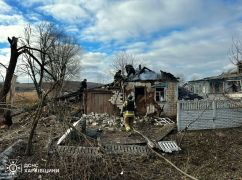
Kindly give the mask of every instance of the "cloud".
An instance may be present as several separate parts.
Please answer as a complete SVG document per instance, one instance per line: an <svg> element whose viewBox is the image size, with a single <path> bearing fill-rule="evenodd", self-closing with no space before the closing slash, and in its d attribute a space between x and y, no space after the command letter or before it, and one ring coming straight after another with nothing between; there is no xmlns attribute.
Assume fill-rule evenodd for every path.
<svg viewBox="0 0 242 180"><path fill-rule="evenodd" d="M10 54L10 49L8 48L1 48L0 50L0 54L5 56L9 56Z"/></svg>
<svg viewBox="0 0 242 180"><path fill-rule="evenodd" d="M132 39L139 38L148 38L154 33L161 31L161 30L165 32L174 29L186 29L194 26L200 28L200 26L211 25L211 24L218 25L230 22L241 16L241 6L224 4L219 1L214 2L208 1L175 0L167 1L141 1L136 0L132 1L116 1L109 4L105 4L100 8L95 10L95 23L88 27L83 32L83 38L95 41L104 41L117 40L122 42L130 38Z"/></svg>
<svg viewBox="0 0 242 180"><path fill-rule="evenodd" d="M201 77L216 75L226 70L224 67L231 63L230 62L228 56L228 51L231 46L232 42L232 36L240 33L240 23L235 23L231 26L215 26L199 28L191 28L186 30L180 31L176 31L172 32L166 36L156 39L149 43L139 42L132 44L128 44L125 48L129 53L134 54L145 62L146 65L151 68L158 72L160 69L166 71L171 72L174 74L182 73L186 75L187 79L191 79L191 74L195 74Z"/></svg>
<svg viewBox="0 0 242 180"><path fill-rule="evenodd" d="M0 7L0 13L6 13L11 11L12 10L11 6L10 6L2 0L0 0L0 5L1 9Z"/></svg>
<svg viewBox="0 0 242 180"><path fill-rule="evenodd" d="M7 38L8 37L13 37L11 36L20 37L23 35L23 31L25 26L28 22L24 17L21 12L16 11L16 9L7 4L3 1L0 0L0 4L1 8L0 13L0 43L8 43Z"/></svg>
<svg viewBox="0 0 242 180"><path fill-rule="evenodd" d="M7 37L11 37L13 36L18 37L22 37L23 35L23 30L25 26L24 24L20 24L18 25L11 25L3 26L5 25L0 25L0 43L8 43L7 38Z"/></svg>
<svg viewBox="0 0 242 180"><path fill-rule="evenodd" d="M32 23L38 22L41 18L50 20L59 25L64 26L67 32L78 38L82 43L84 49L88 49L91 52L85 52L81 58L84 69L86 69L83 75L92 80L102 76L109 80L113 78L109 74L109 66L112 62L113 54L120 50L124 50L139 57L146 65L157 72L161 69L175 74L182 73L187 75L188 79L193 75L203 77L217 74L228 69L230 62L227 56L233 37L237 38L241 32L242 4L240 1L200 0L171 0L167 1L131 0L94 0L90 1L82 0L33 0L17 1L25 7L28 6L27 14L19 8L20 12L16 12L11 6L0 0L1 8L0 14L0 42L7 42L7 36L21 36L20 29L23 30L24 24L29 20L33 21ZM27 16L34 18L26 20Z"/></svg>
<svg viewBox="0 0 242 180"><path fill-rule="evenodd" d="M22 16L20 15L15 14L13 15L0 14L0 20L1 24L9 25L12 24L21 24L25 22Z"/></svg>
<svg viewBox="0 0 242 180"><path fill-rule="evenodd" d="M47 5L39 7L40 10L50 15L51 15L58 20L70 23L74 23L81 22L87 18L88 16L84 9L81 7L80 6L66 3L60 3L62 4L57 4Z"/></svg>
<svg viewBox="0 0 242 180"><path fill-rule="evenodd" d="M226 3L226 1L221 1L217 0L213 1L207 0L171 0L167 1L131 0L116 1L100 0L87 1L81 0L51 0L43 1L37 0L31 1L27 0L27 4L32 5L32 9L37 9L52 16L56 19L64 22L73 24L75 27L71 28L76 31L76 27L79 27L82 40L105 42L103 43L113 41L125 42L130 39L144 38L145 39L152 37L154 33L165 34L170 31L176 29L180 30L193 27L209 26L213 24L214 26L233 22L241 18L242 12L242 6L238 3ZM26 4L26 2L18 1L22 4ZM83 26L83 21L88 23Z"/></svg>
<svg viewBox="0 0 242 180"><path fill-rule="evenodd" d="M84 52L84 53L81 57L81 63L83 68L82 70L82 74L83 78L87 78L89 82L96 82L100 81L103 83L111 82L113 77L112 76L110 73L110 65L112 57L111 57L105 53L93 52Z"/></svg>

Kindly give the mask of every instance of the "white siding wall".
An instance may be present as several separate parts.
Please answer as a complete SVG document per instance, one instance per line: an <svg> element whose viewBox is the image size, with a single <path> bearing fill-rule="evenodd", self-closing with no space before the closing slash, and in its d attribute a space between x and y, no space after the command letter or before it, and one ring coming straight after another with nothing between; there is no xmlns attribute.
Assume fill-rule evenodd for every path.
<svg viewBox="0 0 242 180"><path fill-rule="evenodd" d="M237 102L228 100L218 100L214 101L203 100L199 101L179 101L177 107L177 123L178 129L179 131L184 130L188 126L188 130L211 129L220 128L224 128L237 127L242 126L242 102L240 101Z"/></svg>

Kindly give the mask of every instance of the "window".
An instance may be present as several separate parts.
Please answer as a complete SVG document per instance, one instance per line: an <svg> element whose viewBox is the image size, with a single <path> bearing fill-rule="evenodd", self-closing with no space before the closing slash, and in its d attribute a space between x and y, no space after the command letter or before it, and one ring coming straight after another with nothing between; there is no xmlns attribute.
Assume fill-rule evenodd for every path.
<svg viewBox="0 0 242 180"><path fill-rule="evenodd" d="M241 85L240 81L233 80L235 81L228 81L228 85L229 87L227 91L230 92L237 92L241 91Z"/></svg>
<svg viewBox="0 0 242 180"><path fill-rule="evenodd" d="M165 88L156 88L155 96L155 100L158 102L161 102L166 101L165 94Z"/></svg>

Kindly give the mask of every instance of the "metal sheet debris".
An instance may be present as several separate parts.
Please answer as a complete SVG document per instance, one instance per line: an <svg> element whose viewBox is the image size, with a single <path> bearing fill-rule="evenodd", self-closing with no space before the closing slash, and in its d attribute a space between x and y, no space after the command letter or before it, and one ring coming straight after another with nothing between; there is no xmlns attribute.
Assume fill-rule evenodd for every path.
<svg viewBox="0 0 242 180"><path fill-rule="evenodd" d="M100 148L98 147L90 147L74 146L57 146L57 152L61 155L70 155L72 156L81 155L81 154L89 157L100 156Z"/></svg>
<svg viewBox="0 0 242 180"><path fill-rule="evenodd" d="M107 153L108 154L130 154L143 155L147 155L149 151L147 147L147 146L131 145L112 144L107 144L103 146Z"/></svg>
<svg viewBox="0 0 242 180"><path fill-rule="evenodd" d="M73 128L69 128L62 137L58 140L57 145L61 145L60 144L73 130ZM81 119L73 123L73 127L75 127L79 125L79 124L82 120L82 117Z"/></svg>
<svg viewBox="0 0 242 180"><path fill-rule="evenodd" d="M158 143L161 150L165 152L172 153L174 151L178 151L182 149L177 145L175 141L159 141Z"/></svg>
<svg viewBox="0 0 242 180"><path fill-rule="evenodd" d="M111 144L104 144L106 145L102 145L104 152L102 153L112 154L125 154L142 155L147 156L149 153L149 148L148 150L147 146L131 145L129 145ZM57 146L57 152L62 155L74 155L72 156L82 155L90 157L101 156L100 149L100 147L91 147L73 146Z"/></svg>
<svg viewBox="0 0 242 180"><path fill-rule="evenodd" d="M175 123L169 118L167 117L164 118L156 118L154 119L158 125L171 124Z"/></svg>

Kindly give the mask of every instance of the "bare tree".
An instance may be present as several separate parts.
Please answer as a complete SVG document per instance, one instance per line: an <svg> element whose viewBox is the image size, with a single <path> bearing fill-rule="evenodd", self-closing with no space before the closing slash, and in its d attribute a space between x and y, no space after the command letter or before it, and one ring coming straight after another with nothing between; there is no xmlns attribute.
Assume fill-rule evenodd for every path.
<svg viewBox="0 0 242 180"><path fill-rule="evenodd" d="M0 111L2 114L5 107L6 109L6 99L7 95L9 92L11 87L11 83L15 70L17 62L19 56L24 53L28 53L31 54L26 46L18 47L18 38L14 37L10 38L8 36L8 40L10 44L11 53L10 58L9 65L7 66L5 78L3 85L3 87L0 92L0 103L1 103L3 107L0 110ZM8 110L6 117L5 115L5 119L6 121L5 123L10 126L12 123L12 119Z"/></svg>
<svg viewBox="0 0 242 180"><path fill-rule="evenodd" d="M11 49L11 54L9 64L6 68L5 80L3 84L3 87L0 92L0 103L4 106L0 109L2 114L6 106L6 97L11 87L11 83L19 56L23 54L24 56L26 72L28 73L35 82L36 87L39 92L40 99L35 116L33 120L32 127L28 141L26 153L30 155L32 144L33 136L44 107L47 101L47 95L60 84L62 83L67 76L67 72L75 72L76 66L74 59L79 49L76 45L70 43L70 41L66 41L67 39L65 35L63 39L62 34L56 33L55 29L50 25L44 26L38 26L39 34L35 35L29 26L26 30L25 39L21 39L21 47L18 47L19 38L13 37L8 39ZM48 77L53 84L45 94L41 90L41 85L45 77ZM9 126L12 124L11 112L9 110L4 114L5 120L5 124Z"/></svg>
<svg viewBox="0 0 242 180"><path fill-rule="evenodd" d="M55 96L56 96L60 95L64 82L64 80L68 80L79 76L80 74L80 61L78 57L79 53L81 52L79 46L75 44L71 37L69 37L64 35L59 38L59 40L54 43L50 50L50 54L51 60L47 65L47 66L49 70L56 79L58 83L55 89ZM51 82L52 78L48 76L46 76L46 80L50 82Z"/></svg>
<svg viewBox="0 0 242 180"><path fill-rule="evenodd" d="M242 44L241 40L237 39L232 39L232 45L229 51L229 58L232 63L237 66L238 69L238 73L241 73L242 71Z"/></svg>
<svg viewBox="0 0 242 180"><path fill-rule="evenodd" d="M80 67L80 62L77 56L80 51L79 46L75 45L74 41L60 30L56 28L53 24L47 23L41 23L33 28L29 26L25 28L25 37L22 44L28 47L35 47L31 51L31 53L38 57L40 64L36 63L36 59L30 54L26 54L23 60L24 62L21 66L23 71L30 76L35 86L39 98L40 100L43 94L42 87L44 81L51 83L56 83L55 90L56 92L60 91L62 86L65 79L69 79L79 75ZM41 51L35 51L35 49L39 49ZM49 70L47 74L45 70Z"/></svg>
<svg viewBox="0 0 242 180"><path fill-rule="evenodd" d="M41 23L33 28L31 26L27 26L25 29L25 34L24 39L21 40L23 46L29 47L33 47L40 50L41 51L34 51L34 49L30 49L31 55L28 53L24 54L23 62L20 66L20 69L25 73L30 76L35 86L36 91L40 100L41 96L42 98L42 86L44 75L44 70L49 61L50 61L49 50L54 42L57 40L56 36L57 34L53 25L45 23ZM33 53L39 60L38 64L33 56L32 58Z"/></svg>
<svg viewBox="0 0 242 180"><path fill-rule="evenodd" d="M17 46L18 40L18 38L14 37L11 38L13 39L8 38L8 40L10 44L11 52L10 61L6 71L5 81L4 82L2 90L0 92L0 102L6 103L6 97L10 89L11 83L12 78L16 67L17 61L17 60L19 56L22 52L21 50L19 51Z"/></svg>
<svg viewBox="0 0 242 180"><path fill-rule="evenodd" d="M2 73L0 68L0 75L2 79L2 82L4 82L4 78L5 80L3 73L3 71ZM3 67L6 71L7 69L7 68L4 64L0 63L0 67Z"/></svg>
<svg viewBox="0 0 242 180"><path fill-rule="evenodd" d="M125 66L129 64L133 66L138 66L140 61L135 56L124 51L120 51L122 52L118 52L115 56L112 65L111 63L111 68L115 71L121 70L122 75L126 75ZM115 73L114 71L113 73Z"/></svg>

